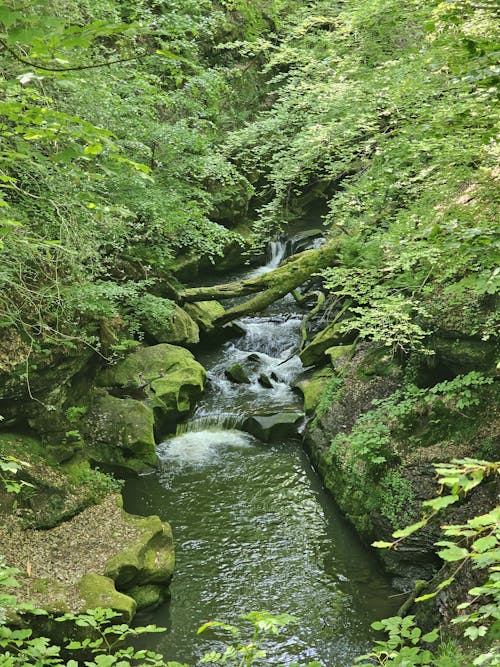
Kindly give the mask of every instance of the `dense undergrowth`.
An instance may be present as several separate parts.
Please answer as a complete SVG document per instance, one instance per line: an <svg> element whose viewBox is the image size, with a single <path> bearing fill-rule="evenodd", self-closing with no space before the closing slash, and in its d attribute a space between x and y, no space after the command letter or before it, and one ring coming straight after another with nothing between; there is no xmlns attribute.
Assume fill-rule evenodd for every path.
<svg viewBox="0 0 500 667"><path fill-rule="evenodd" d="M378 343L405 370L401 388L360 417L351 433L333 438L330 456L349 450L343 462L362 496L369 478L381 480L379 500L392 524L402 523L412 492L398 471L396 451L427 443L471 441L480 457L495 458L497 442L477 428L483 415L493 415L499 284L497 229L499 195L498 100L499 4L493 0L384 0L248 1L177 0L133 1L39 0L25 4L0 1L0 189L0 370L40 349L83 342L108 355L109 339L121 353L140 336L143 318L166 319L172 309L172 272L180 255L191 254L217 261L229 244L244 242L235 229L239 222L251 222L253 244L258 249L301 216L311 202L322 202L326 233L338 242L337 262L314 277L327 294L324 322L343 312L337 333ZM370 656L381 664L495 664L498 654L480 650L470 657L449 658L416 651L400 658L403 640L417 646L421 637L410 622L386 625L394 640ZM498 529L498 515L490 523L457 527L451 538L467 541L476 529L491 531L477 548L458 546L462 559L489 553L488 593L498 591ZM498 632L498 596L476 638ZM343 392L342 378L335 377L319 409L324 412ZM449 350L455 340L467 341L473 353ZM101 658L95 664L120 664L117 660Z"/></svg>

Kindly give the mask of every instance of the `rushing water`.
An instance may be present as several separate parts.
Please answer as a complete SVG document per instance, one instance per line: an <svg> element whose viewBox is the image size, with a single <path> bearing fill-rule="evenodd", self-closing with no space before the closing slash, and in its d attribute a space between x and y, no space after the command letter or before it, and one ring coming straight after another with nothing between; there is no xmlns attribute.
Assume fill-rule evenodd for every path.
<svg viewBox="0 0 500 667"><path fill-rule="evenodd" d="M267 646L270 664L288 664L296 660L318 659L328 667L343 667L368 646L371 638L370 622L395 611L390 587L372 554L362 546L352 530L346 525L309 463L297 440L264 444L235 429L245 415L265 410L297 409L301 406L290 386L303 370L295 352L299 338L301 315L292 299L285 299L272 307L266 316L241 320L245 335L200 358L209 371L209 387L194 416L176 435L158 446L160 465L158 473L127 482L124 507L129 511L141 514L155 513L172 523L176 545L176 571L171 587L172 601L148 615L148 619L169 629L164 636L155 635L152 645L168 658L193 664L204 651L214 647L213 639L195 637L197 628L205 621L215 619L238 624L238 615L249 611L265 609L274 613L289 612L300 620ZM225 368L238 361L246 364L251 382L243 385L232 384L225 376ZM267 266L251 272L251 276L278 266L286 254L285 243L271 245ZM258 379L264 372L273 385L265 389Z"/></svg>

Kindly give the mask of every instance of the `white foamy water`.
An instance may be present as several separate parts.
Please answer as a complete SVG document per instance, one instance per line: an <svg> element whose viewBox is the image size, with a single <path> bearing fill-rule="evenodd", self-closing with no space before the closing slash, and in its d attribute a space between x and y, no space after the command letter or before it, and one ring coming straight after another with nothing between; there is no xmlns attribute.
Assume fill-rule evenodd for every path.
<svg viewBox="0 0 500 667"><path fill-rule="evenodd" d="M161 464L174 464L181 467L185 466L196 467L204 466L218 461L222 454L229 449L238 449L251 447L254 440L249 434L234 430L214 430L193 431L172 438L160 444L157 449L158 457Z"/></svg>

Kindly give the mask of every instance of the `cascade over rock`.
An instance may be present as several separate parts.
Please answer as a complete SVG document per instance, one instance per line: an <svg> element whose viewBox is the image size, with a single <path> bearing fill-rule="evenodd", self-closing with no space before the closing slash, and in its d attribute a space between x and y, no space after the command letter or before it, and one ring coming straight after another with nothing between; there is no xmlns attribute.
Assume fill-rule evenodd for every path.
<svg viewBox="0 0 500 667"><path fill-rule="evenodd" d="M337 242L331 241L317 248L304 251L287 259L283 264L271 271L238 282L225 284L212 287L189 288L179 292L180 298L186 302L195 302L210 299L222 299L249 295L262 292L245 302L232 307L216 320L216 325L223 325L235 319L264 311L271 304L283 297L311 278L314 273L335 263L338 252Z"/></svg>
<svg viewBox="0 0 500 667"><path fill-rule="evenodd" d="M142 348L132 353L118 363L103 370L97 379L97 385L119 392L122 396L131 393L147 401L153 411L156 427L163 429L173 429L179 419L189 413L195 401L202 393L206 377L206 371L194 358L192 354L186 349L168 344L160 344L154 346Z"/></svg>

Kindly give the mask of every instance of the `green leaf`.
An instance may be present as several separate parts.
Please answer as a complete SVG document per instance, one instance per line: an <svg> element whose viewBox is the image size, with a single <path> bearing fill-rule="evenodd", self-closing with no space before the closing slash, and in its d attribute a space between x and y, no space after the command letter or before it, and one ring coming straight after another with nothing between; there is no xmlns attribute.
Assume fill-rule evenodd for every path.
<svg viewBox="0 0 500 667"><path fill-rule="evenodd" d="M395 538L403 538L407 537L412 534L424 527L427 523L427 519L422 520L404 528L396 531L391 535Z"/></svg>
<svg viewBox="0 0 500 667"><path fill-rule="evenodd" d="M455 494L450 495L440 496L436 498L422 503L423 506L427 506L432 508L433 510L438 511L458 501L459 500L459 496Z"/></svg>
<svg viewBox="0 0 500 667"><path fill-rule="evenodd" d="M451 562L462 560L470 555L467 549L452 545L443 550L437 552L440 557L441 558L446 561Z"/></svg>
<svg viewBox="0 0 500 667"><path fill-rule="evenodd" d="M497 544L497 538L491 534L490 536L482 537L474 541L472 545L473 550L479 553L483 553L489 549L494 548Z"/></svg>
<svg viewBox="0 0 500 667"><path fill-rule="evenodd" d="M422 641L429 643L431 643L437 640L439 636L439 632L436 628L431 631L425 634L421 637Z"/></svg>
<svg viewBox="0 0 500 667"><path fill-rule="evenodd" d="M437 594L437 592L435 592L431 593L425 594L416 598L415 597L415 602L420 602L428 600L434 598Z"/></svg>

